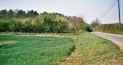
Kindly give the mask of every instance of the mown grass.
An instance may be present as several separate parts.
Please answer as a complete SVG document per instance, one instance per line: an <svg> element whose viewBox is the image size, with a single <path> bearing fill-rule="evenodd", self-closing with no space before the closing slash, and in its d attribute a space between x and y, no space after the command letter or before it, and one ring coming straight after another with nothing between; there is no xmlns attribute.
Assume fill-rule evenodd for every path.
<svg viewBox="0 0 123 65"><path fill-rule="evenodd" d="M50 37L46 37L28 36L24 36L6 35L0 35L0 44L1 42L10 41L16 41L16 43L14 44L4 44L0 46L0 65L57 65L56 63L63 60L70 55L70 53L74 50L72 50L74 47L73 41L72 39L64 38L56 37L58 38ZM82 65L122 65L123 63L123 51L120 50L119 47L111 42L104 39L98 37L90 33L84 32L83 31L80 35L80 46L81 50L80 50ZM61 35L70 36L74 34L72 34L63 34Z"/></svg>
<svg viewBox="0 0 123 65"><path fill-rule="evenodd" d="M84 65L123 65L123 53L119 48L119 47L114 44L112 44L112 42L105 40L95 36L95 35L88 33L83 33L83 35L82 33L80 37L81 41L81 46L80 44L81 48L82 63Z"/></svg>
<svg viewBox="0 0 123 65"><path fill-rule="evenodd" d="M1 42L10 41L16 41L16 43L11 45L12 44L4 44L0 46L0 65L56 65L57 62L64 58L64 57L69 55L73 46L73 41L71 39L65 38L58 38L48 37L44 37L28 36L23 36L7 35L0 35L0 42L3 41Z"/></svg>

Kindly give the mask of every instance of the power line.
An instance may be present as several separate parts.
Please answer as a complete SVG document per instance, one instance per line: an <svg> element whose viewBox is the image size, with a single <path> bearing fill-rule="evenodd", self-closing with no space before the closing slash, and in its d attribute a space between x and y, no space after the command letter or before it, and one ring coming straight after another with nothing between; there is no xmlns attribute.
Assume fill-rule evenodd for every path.
<svg viewBox="0 0 123 65"><path fill-rule="evenodd" d="M123 17L121 17L121 11L120 11L120 0L114 0L114 2L111 5L101 16L99 17L100 19L107 18L107 15L109 15L112 10L112 14L110 16L112 16L113 20L115 21L116 20L116 17L119 22L119 24L121 24L121 19L123 19ZM117 11L114 10L115 6L117 9L116 9ZM117 12L117 13L116 13ZM117 15L116 15L117 14Z"/></svg>
<svg viewBox="0 0 123 65"><path fill-rule="evenodd" d="M116 4L114 0L114 2L103 14L99 17L101 18L105 17L105 16L110 13L108 12L112 12L111 11L114 7Z"/></svg>

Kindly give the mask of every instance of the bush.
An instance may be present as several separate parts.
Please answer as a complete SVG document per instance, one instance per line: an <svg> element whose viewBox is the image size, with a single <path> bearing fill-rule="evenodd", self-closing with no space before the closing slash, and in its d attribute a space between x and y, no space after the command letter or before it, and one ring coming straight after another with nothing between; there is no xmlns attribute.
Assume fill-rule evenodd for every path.
<svg viewBox="0 0 123 65"><path fill-rule="evenodd" d="M1 32L14 31L15 27L15 21L11 19L7 20L1 19L0 22L0 32Z"/></svg>

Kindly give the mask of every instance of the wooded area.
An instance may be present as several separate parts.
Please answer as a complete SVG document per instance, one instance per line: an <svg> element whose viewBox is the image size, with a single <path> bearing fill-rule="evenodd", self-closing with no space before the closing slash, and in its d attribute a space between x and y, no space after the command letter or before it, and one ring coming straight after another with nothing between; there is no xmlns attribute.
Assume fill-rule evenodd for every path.
<svg viewBox="0 0 123 65"><path fill-rule="evenodd" d="M58 13L49 13L47 12L39 13L36 11L32 10L25 12L27 11L21 10L13 10L9 9L11 10L1 10L0 13L0 32L44 32L42 33L47 32L63 33L73 32L77 32L83 30L90 30L89 27L90 26L85 23L84 22L83 18L78 17L74 16L66 16L62 14Z"/></svg>

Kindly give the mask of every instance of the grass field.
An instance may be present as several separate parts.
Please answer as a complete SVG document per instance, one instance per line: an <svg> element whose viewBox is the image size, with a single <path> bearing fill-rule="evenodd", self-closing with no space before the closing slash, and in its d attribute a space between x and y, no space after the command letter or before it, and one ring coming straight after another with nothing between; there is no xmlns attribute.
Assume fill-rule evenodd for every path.
<svg viewBox="0 0 123 65"><path fill-rule="evenodd" d="M69 38L57 37L49 37L31 36L25 36L7 35L0 35L0 65L57 65L56 63L60 61L62 61L67 57L68 57L73 50L74 47L73 40ZM95 35L85 32L80 34L80 50L82 65L122 65L123 63L123 53L116 45L112 44L112 42L105 40L95 36ZM65 36L69 36L69 34L65 34ZM71 33L70 36L72 35ZM63 33L62 35L64 35Z"/></svg>
<svg viewBox="0 0 123 65"><path fill-rule="evenodd" d="M0 37L0 41L2 45L0 47L0 65L55 65L56 63L57 62L64 58L64 57L69 55L73 47L72 40L67 38L60 38L44 37L28 36L22 36L6 35L1 35ZM14 42L9 42L11 41L16 41ZM2 43L6 43L7 44L2 44Z"/></svg>

